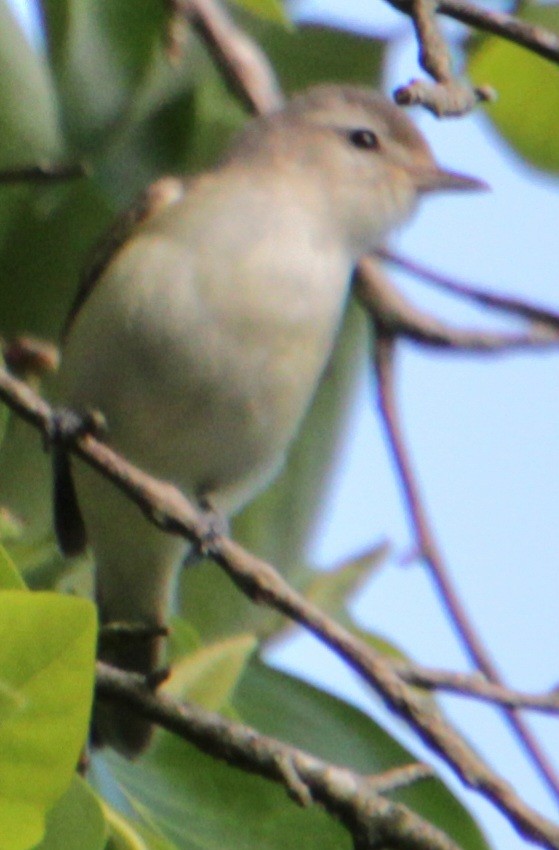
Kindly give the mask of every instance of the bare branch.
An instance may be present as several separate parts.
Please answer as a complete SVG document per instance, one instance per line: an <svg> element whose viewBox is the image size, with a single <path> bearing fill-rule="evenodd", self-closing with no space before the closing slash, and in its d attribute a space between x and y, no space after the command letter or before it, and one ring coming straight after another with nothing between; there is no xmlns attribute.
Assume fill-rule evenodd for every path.
<svg viewBox="0 0 559 850"><path fill-rule="evenodd" d="M263 114L281 106L283 101L276 77L267 57L254 40L236 25L224 7L213 0L168 0L173 16L181 16L199 33L222 73L224 78L244 105L253 113Z"/></svg>
<svg viewBox="0 0 559 850"><path fill-rule="evenodd" d="M411 15L419 46L419 61L422 67L436 80L440 82L448 82L452 77L451 62L448 47L438 27L435 16L435 5L434 0L411 0Z"/></svg>
<svg viewBox="0 0 559 850"><path fill-rule="evenodd" d="M380 794L390 793L405 788L409 787L419 781L432 778L435 776L432 766L421 762L416 762L402 767L398 767L390 769L380 774L372 775L368 777L372 785L374 785L376 792Z"/></svg>
<svg viewBox="0 0 559 850"><path fill-rule="evenodd" d="M559 63L559 35L543 28L523 21L509 14L497 11L489 10L461 0L435 0L435 11L475 28L492 33L527 49L555 63ZM399 11L411 16L413 11L412 6L413 0L386 0Z"/></svg>
<svg viewBox="0 0 559 850"><path fill-rule="evenodd" d="M374 336L374 362L378 393L378 403L388 441L395 463L421 556L428 567L442 602L463 645L476 666L495 684L501 684L499 674L471 623L450 579L444 560L439 550L416 479L402 432L396 403L394 383L394 363L395 333L390 324L385 324L377 311L370 314ZM525 723L513 709L506 709L505 716L537 769L554 795L559 796L559 782L547 757Z"/></svg>
<svg viewBox="0 0 559 850"><path fill-rule="evenodd" d="M510 15L483 9L459 0L387 0L398 10L414 18L422 46L422 59L426 68L439 82L433 85L418 80L398 90L397 99L400 103L422 102L437 114L459 114L470 109L479 101L492 99L495 94L485 86L475 89L452 78L449 69L448 50L434 20L434 12L441 13L474 27L497 34L555 62L559 62L559 36L542 28L528 24ZM225 79L243 103L253 112L260 114L270 111L281 104L282 99L276 79L267 59L257 44L234 24L224 9L214 0L167 0L175 18L179 15L191 23L198 32L216 61Z"/></svg>
<svg viewBox="0 0 559 850"><path fill-rule="evenodd" d="M480 102L493 101L496 97L494 90L487 86L473 88L459 80L453 79L443 82L430 83L424 80L414 79L407 84L399 87L394 91L394 100L401 106L421 105L438 117L460 117L472 111Z"/></svg>
<svg viewBox="0 0 559 850"><path fill-rule="evenodd" d="M415 307L395 286L393 282L384 274L377 261L370 256L360 261L354 284L354 292L373 320L379 320L385 329L390 331L393 335L432 347L461 352L466 351L482 354L495 354L510 350L533 349L556 347L559 343L559 326L553 314L536 308L532 308L538 319L527 331L518 333L504 333L481 331L452 327ZM395 256L384 250L375 252L380 258L391 260ZM514 310L511 306L501 305L500 309ZM500 298L509 305L512 299ZM521 312L519 306L515 312Z"/></svg>
<svg viewBox="0 0 559 850"><path fill-rule="evenodd" d="M395 667L400 675L407 683L433 690L450 692L459 696L476 698L493 704L514 708L525 708L548 714L559 714L559 689L554 689L544 694L531 694L513 690L500 684L490 681L480 673L469 674L443 670L437 670L395 661Z"/></svg>
<svg viewBox="0 0 559 850"><path fill-rule="evenodd" d="M421 104L438 116L460 116L472 110L479 102L495 99L495 93L488 87L475 88L454 78L452 74L449 50L436 21L436 0L410 0L408 13L412 19L419 47L419 63L435 81L435 85L421 80L415 80L404 86L398 88L394 93L395 101L401 105L410 105Z"/></svg>
<svg viewBox="0 0 559 850"><path fill-rule="evenodd" d="M542 326L549 326L550 339L554 333L559 333L559 313L555 311L533 304L524 300L489 292L470 284L465 284L454 280L416 261L383 248L374 251L378 257L399 267L409 274L416 276L437 287L492 309L515 315Z"/></svg>
<svg viewBox="0 0 559 850"><path fill-rule="evenodd" d="M204 752L229 764L283 785L290 796L302 807L319 803L352 833L356 846L364 850L374 850L382 844L414 850L459 850L458 846L446 835L403 805L391 802L381 795L417 781L433 778L433 769L426 765L416 764L369 777L330 763L271 737L259 734L256 730L190 703L181 703L162 693L155 694L146 687L141 676L121 671L102 662L97 662L96 690L99 698L124 702L144 717L179 736Z"/></svg>
<svg viewBox="0 0 559 850"><path fill-rule="evenodd" d="M79 456L130 497L157 527L182 536L191 541L219 564L245 594L256 601L265 603L299 623L347 662L356 673L379 693L389 708L409 723L428 745L448 763L469 787L475 788L505 813L523 835L542 846L559 850L559 827L529 807L509 784L497 775L472 749L431 703L427 703L418 690L407 685L398 674L392 662L330 618L296 592L273 567L245 550L232 540L208 528L208 520L172 485L156 480L132 465L91 435L82 435L68 442L67 450ZM56 418L50 406L27 386L0 368L0 400L47 436L53 432Z"/></svg>
<svg viewBox="0 0 559 850"><path fill-rule="evenodd" d="M5 362L10 371L21 377L36 376L40 377L55 372L59 365L59 352L57 347L53 344L26 334L4 342L0 339L0 345Z"/></svg>

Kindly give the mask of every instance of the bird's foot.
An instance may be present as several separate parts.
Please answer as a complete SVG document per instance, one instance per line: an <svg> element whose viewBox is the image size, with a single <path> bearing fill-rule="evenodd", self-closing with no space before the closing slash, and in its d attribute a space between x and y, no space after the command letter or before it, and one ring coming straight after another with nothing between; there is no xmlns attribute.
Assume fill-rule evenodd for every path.
<svg viewBox="0 0 559 850"><path fill-rule="evenodd" d="M99 629L99 638L100 642L107 643L116 642L129 639L134 640L149 640L159 637L167 637L169 634L169 628L164 625L156 625L143 622L110 621L101 625Z"/></svg>
<svg viewBox="0 0 559 850"><path fill-rule="evenodd" d="M229 534L229 525L228 521L213 505L210 498L206 496L199 496L198 503L206 521L206 529L197 547L196 557L205 557L213 547L218 539Z"/></svg>
<svg viewBox="0 0 559 850"><path fill-rule="evenodd" d="M98 653L100 657L117 667L126 671L135 673L148 689L154 691L170 676L170 666L153 667L155 659L149 656L151 652L150 643L157 642L161 638L166 638L169 634L169 628L164 625L142 622L110 621L102 624L99 629L98 646ZM146 660L146 650L149 655Z"/></svg>
<svg viewBox="0 0 559 850"><path fill-rule="evenodd" d="M63 447L80 437L88 434L101 438L107 435L108 427L104 415L98 410L91 410L80 412L64 407L60 407L55 410L44 433L45 447L47 451L52 445Z"/></svg>
<svg viewBox="0 0 559 850"><path fill-rule="evenodd" d="M171 667L167 665L157 669L145 676L145 682L148 689L154 691L169 678L171 671Z"/></svg>

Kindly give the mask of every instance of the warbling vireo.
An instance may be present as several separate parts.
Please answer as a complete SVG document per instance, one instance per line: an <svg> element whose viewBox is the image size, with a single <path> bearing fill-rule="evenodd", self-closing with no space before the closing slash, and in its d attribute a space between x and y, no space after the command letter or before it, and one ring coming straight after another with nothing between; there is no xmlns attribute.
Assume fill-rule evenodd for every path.
<svg viewBox="0 0 559 850"><path fill-rule="evenodd" d="M113 239L112 252L97 264L78 297L64 344L61 377L64 402L76 410L99 409L107 417L109 443L146 471L176 484L189 495L228 517L255 495L276 473L310 403L333 346L353 272L359 259L408 217L422 194L433 190L482 188L483 183L440 168L421 134L399 108L371 90L319 85L292 99L280 111L252 120L216 169L181 184L169 182L164 202L154 201L152 212L136 214L137 223L125 237ZM152 527L134 506L95 472L76 462L73 472L78 498L96 565L96 591L102 622L130 622L156 628L164 625L175 578L187 548L186 542ZM96 736L128 756L136 755L149 741L150 727L122 707L105 705L96 719ZM106 660L125 669L149 675L161 663L162 639L154 634L150 639L118 640L102 652ZM57 524L63 548L77 549L70 477L58 475Z"/></svg>

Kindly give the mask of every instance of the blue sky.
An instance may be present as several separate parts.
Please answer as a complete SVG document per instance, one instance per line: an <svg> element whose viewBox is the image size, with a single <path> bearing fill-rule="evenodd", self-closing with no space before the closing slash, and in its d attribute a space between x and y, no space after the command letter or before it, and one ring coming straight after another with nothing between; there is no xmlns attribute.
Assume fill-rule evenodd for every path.
<svg viewBox="0 0 559 850"><path fill-rule="evenodd" d="M557 682L557 564L559 553L559 409L558 394L559 350L555 353L486 358L428 354L408 346L400 353L399 388L405 427L424 492L449 567L469 613L505 677L517 687L532 690L548 689ZM434 197L425 204L413 223L392 241L395 248L454 276L558 308L557 259L558 183L525 165L501 142L481 111L464 120L441 122L418 110L414 114L444 165L485 178L492 186L491 194ZM354 609L361 623L392 638L416 659L429 665L467 670L466 661L441 612L427 576L419 566L400 567L399 560L411 547L410 533L373 407L371 385L364 366L345 440L313 549L313 558L324 566L389 536L395 552L390 565L365 589ZM556 818L556 810L494 711L448 697L444 705L466 732L475 729L475 744L535 807ZM418 74L409 24L403 17L370 0L299 3L299 14L329 17L368 29L379 24L401 35L393 54L387 81L387 91ZM298 639L274 655L275 661L347 697L379 718L383 713L342 664L311 638ZM455 322L494 326L501 321L434 292L416 281L397 276L410 298ZM518 850L527 846L492 807L473 794L462 794L497 849ZM559 724L554 720L534 717L533 724L559 769ZM398 726L398 733L408 745L414 740Z"/></svg>

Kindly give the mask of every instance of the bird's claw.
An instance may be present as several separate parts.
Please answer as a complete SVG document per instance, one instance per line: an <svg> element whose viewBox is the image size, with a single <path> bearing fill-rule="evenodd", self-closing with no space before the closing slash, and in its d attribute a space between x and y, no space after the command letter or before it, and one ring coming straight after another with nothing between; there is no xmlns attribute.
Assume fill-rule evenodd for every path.
<svg viewBox="0 0 559 850"><path fill-rule="evenodd" d="M104 437L108 430L107 422L100 410L88 410L84 412L79 412L68 408L62 407L55 410L46 427L44 433L45 448L48 450L52 445L64 446L72 442L81 436L88 434L98 437Z"/></svg>
<svg viewBox="0 0 559 850"><path fill-rule="evenodd" d="M164 682L168 679L171 673L171 669L170 666L165 666L148 673L145 677L145 682L148 689L154 691Z"/></svg>
<svg viewBox="0 0 559 850"><path fill-rule="evenodd" d="M205 530L199 542L197 549L197 555L204 557L210 552L219 538L228 535L229 531L229 524L226 518L220 513L215 508L208 497L199 497L198 502L203 513L206 524Z"/></svg>
<svg viewBox="0 0 559 850"><path fill-rule="evenodd" d="M99 629L99 640L104 643L129 639L134 640L149 640L159 637L168 637L169 633L169 626L139 622L110 621L101 625Z"/></svg>

